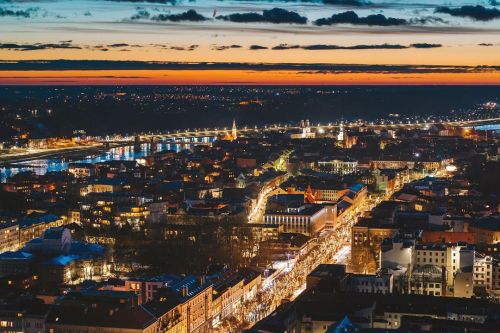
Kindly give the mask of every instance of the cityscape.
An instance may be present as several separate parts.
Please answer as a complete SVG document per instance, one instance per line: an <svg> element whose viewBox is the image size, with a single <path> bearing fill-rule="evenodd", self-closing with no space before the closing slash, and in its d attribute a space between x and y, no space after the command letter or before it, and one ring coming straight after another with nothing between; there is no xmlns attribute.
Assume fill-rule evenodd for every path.
<svg viewBox="0 0 500 333"><path fill-rule="evenodd" d="M0 0L0 313L0 333L500 333L500 2L484 0L431 1L331 0Z"/></svg>

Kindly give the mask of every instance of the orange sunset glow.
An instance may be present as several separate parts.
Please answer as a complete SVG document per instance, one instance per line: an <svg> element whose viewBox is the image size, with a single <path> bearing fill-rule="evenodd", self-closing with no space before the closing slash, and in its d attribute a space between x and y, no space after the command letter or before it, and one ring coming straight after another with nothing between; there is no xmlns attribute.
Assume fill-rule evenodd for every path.
<svg viewBox="0 0 500 333"><path fill-rule="evenodd" d="M0 72L0 79L3 84L19 85L28 84L36 84L43 85L60 84L77 85L81 84L96 85L112 85L116 84L133 85L180 85L199 84L216 85L220 84L229 85L249 84L278 85L394 85L402 84L415 85L430 85L434 84L449 85L495 85L500 84L500 72L472 73L442 73L420 74L392 74L370 73L303 73L291 71L254 71L232 70L113 70L92 71L71 70L67 71L6 71Z"/></svg>

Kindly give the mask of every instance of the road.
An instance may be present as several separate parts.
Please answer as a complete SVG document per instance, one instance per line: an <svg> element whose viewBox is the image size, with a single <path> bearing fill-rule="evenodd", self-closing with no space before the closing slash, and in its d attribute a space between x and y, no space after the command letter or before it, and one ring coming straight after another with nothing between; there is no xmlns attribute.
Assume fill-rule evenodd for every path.
<svg viewBox="0 0 500 333"><path fill-rule="evenodd" d="M275 189L266 189L259 197L255 206L249 214L248 217L248 223L261 223L264 215L267 203L267 201L269 194Z"/></svg>
<svg viewBox="0 0 500 333"><path fill-rule="evenodd" d="M351 253L351 246L350 244L346 244L336 253L335 254L332 259L332 263L337 264L342 264L347 265L349 261Z"/></svg>
<svg viewBox="0 0 500 333"><path fill-rule="evenodd" d="M251 326L274 311L284 300L293 300L305 289L306 277L314 268L323 263L332 263L335 258L343 262L348 259L346 256L348 252L346 248L351 236L351 229L358 217L362 214L362 210L358 213L349 214L344 221L340 222L337 228L332 232L323 234L318 240L318 244L306 254L299 257L295 260L291 260L275 264L275 268L279 270L272 279L264 281L258 293L253 299L242 304L235 313L235 317L236 321L226 321L217 329L222 332L235 331L240 331L247 327Z"/></svg>

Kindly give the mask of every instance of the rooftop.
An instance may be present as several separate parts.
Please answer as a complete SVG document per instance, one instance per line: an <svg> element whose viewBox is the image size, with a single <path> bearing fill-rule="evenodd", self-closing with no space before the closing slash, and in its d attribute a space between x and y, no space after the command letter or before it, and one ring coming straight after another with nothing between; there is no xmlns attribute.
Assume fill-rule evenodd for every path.
<svg viewBox="0 0 500 333"><path fill-rule="evenodd" d="M20 219L18 223L21 228L30 227L28 226L44 223L50 223L61 219L57 216L52 214L45 214L33 213L22 219Z"/></svg>
<svg viewBox="0 0 500 333"><path fill-rule="evenodd" d="M211 282L204 281L200 280L200 277L193 275L187 277L183 280L177 283L172 285L171 288L179 297L182 302L192 297L206 289L211 286ZM183 288L187 288L187 292L186 296L181 296L181 292Z"/></svg>
<svg viewBox="0 0 500 333"><path fill-rule="evenodd" d="M500 217L498 216L494 216L492 217L488 217L477 220L470 226L475 227L477 227L483 229L485 229L491 231L495 231L500 232Z"/></svg>
<svg viewBox="0 0 500 333"><path fill-rule="evenodd" d="M45 322L49 325L66 325L92 327L131 329L143 329L152 325L156 322L156 318L142 306L138 306L132 307L127 305L118 307L105 304L98 304L95 306L84 304L65 305L57 304L51 310Z"/></svg>
<svg viewBox="0 0 500 333"><path fill-rule="evenodd" d="M20 251L9 251L1 253L0 254L0 260L29 260L32 258L32 254L26 252Z"/></svg>

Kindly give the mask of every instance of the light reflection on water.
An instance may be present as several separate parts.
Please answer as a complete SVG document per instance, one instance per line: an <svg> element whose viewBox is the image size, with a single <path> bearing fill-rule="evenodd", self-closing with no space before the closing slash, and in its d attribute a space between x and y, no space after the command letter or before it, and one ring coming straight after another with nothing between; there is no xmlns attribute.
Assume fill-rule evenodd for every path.
<svg viewBox="0 0 500 333"><path fill-rule="evenodd" d="M486 125L474 126L472 127L478 130L499 131L500 131L500 123L498 124L492 124Z"/></svg>
<svg viewBox="0 0 500 333"><path fill-rule="evenodd" d="M18 167L0 168L0 182L5 182L9 178L20 172L31 171L38 175L43 175L48 172L54 172L67 170L70 163L78 162L87 163L96 163L114 160L118 160L127 161L134 160L151 155L151 144L147 143L141 145L140 150L135 151L133 146L126 146L114 148L111 149L106 152L96 156L88 156L88 158L72 161L66 161L62 159L40 159L16 163ZM157 143L156 151L159 152L171 150L177 152L192 148L192 145L188 143L184 144L175 144ZM213 142L213 138L202 138L203 142Z"/></svg>

